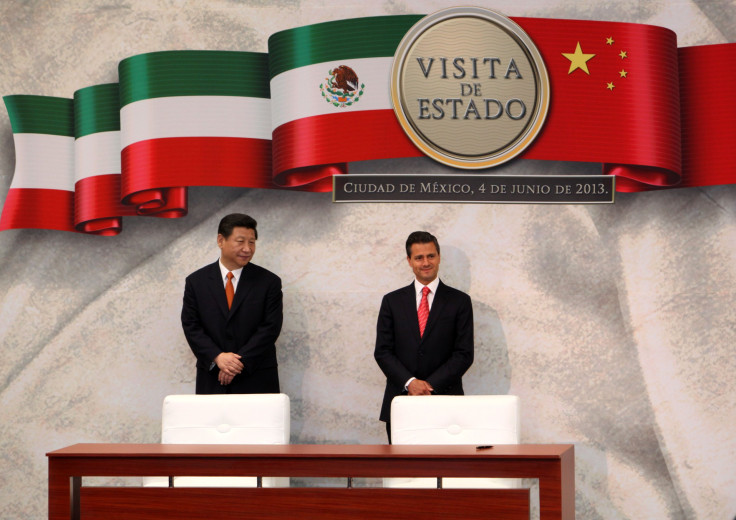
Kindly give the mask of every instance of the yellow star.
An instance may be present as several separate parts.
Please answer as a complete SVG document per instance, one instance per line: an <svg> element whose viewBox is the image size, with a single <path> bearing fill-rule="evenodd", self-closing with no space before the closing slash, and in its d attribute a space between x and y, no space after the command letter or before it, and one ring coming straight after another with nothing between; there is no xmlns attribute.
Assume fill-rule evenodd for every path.
<svg viewBox="0 0 736 520"><path fill-rule="evenodd" d="M614 42L614 41L613 37L608 37L606 40L606 44L608 45L612 45Z"/></svg>
<svg viewBox="0 0 736 520"><path fill-rule="evenodd" d="M579 42L578 42L574 53L562 53L563 56L571 61L571 62L568 74L570 74L575 70L579 68L585 72L586 74L590 74L587 67L587 62L595 56L595 54L586 54L582 52L581 47Z"/></svg>
<svg viewBox="0 0 736 520"><path fill-rule="evenodd" d="M612 82L608 82L606 88L612 91L615 87L613 83Z"/></svg>
<svg viewBox="0 0 736 520"><path fill-rule="evenodd" d="M621 78L626 78L628 73L628 72L623 69L619 72Z"/></svg>
<svg viewBox="0 0 736 520"><path fill-rule="evenodd" d="M623 50L619 53L619 57L620 55L621 59L623 59L627 58L627 51L623 51Z"/></svg>

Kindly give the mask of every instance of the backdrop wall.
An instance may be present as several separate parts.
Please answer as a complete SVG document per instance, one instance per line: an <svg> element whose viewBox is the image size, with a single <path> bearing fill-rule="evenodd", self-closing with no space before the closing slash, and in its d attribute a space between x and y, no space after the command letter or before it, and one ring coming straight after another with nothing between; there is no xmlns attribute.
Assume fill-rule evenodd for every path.
<svg viewBox="0 0 736 520"><path fill-rule="evenodd" d="M477 359L465 378L467 394L508 393L521 396L523 443L576 443L577 518L732 519L736 513L736 377L736 309L736 185L617 195L615 205L587 206L391 204L332 204L330 194L224 188L190 188L189 215L184 219L125 218L123 234L110 238L35 229L0 232L0 518L43 518L46 514L46 452L77 442L159 442L161 401L166 394L194 392L194 359L184 339L179 319L185 275L218 257L215 237L218 220L227 212L247 212L259 220L259 242L254 262L278 273L284 282L284 327L277 345L283 391L291 397L293 443L384 443L385 431L377 420L384 379L372 357L376 318L382 294L412 281L402 245L409 232L424 228L437 235L442 246L441 279L473 296ZM65 2L8 0L0 4L0 94L36 94L69 97L80 87L117 81L117 62L133 54L172 49L266 50L267 37L282 29L337 19L386 14L427 13L457 4L449 1L331 2L303 1L119 1ZM665 26L677 32L679 46L736 41L735 3L704 1L524 1L475 1L507 15L639 22ZM352 173L438 173L446 170L428 159L409 159L352 164ZM499 170L506 174L599 173L600 165L516 160ZM0 203L5 201L15 162L10 124L0 116Z"/></svg>

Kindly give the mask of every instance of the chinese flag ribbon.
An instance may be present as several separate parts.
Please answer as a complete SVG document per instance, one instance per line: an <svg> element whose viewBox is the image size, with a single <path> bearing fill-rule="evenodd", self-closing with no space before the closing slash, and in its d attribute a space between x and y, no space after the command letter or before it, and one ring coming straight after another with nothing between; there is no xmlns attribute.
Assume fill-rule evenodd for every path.
<svg viewBox="0 0 736 520"><path fill-rule="evenodd" d="M569 20L548 20L520 18L516 20L530 36L539 48L547 67L551 86L551 102L548 116L541 134L521 157L531 159L603 163L603 172L617 175L617 190L623 185L631 189L677 184L681 174L681 140L676 35L668 29L639 24Z"/></svg>

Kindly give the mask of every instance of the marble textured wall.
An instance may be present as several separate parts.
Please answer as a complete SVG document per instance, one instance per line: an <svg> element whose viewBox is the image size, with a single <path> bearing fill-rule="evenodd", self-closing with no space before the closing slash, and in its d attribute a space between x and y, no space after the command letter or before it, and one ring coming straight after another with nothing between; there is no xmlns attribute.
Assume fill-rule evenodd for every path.
<svg viewBox="0 0 736 520"><path fill-rule="evenodd" d="M382 294L411 281L402 243L412 229L430 229L442 241L442 280L472 294L476 319L476 360L466 377L468 393L509 393L521 396L523 442L576 444L578 518L732 518L736 513L736 390L734 346L736 342L736 186L727 186L618 196L615 205L593 206L384 204L335 205L327 194L218 188L191 188L189 217L177 220L127 218L121 236L104 238L41 230L4 231L0 242L0 518L44 518L46 513L46 452L75 442L159 442L161 400L166 394L194 392L194 362L178 323L185 274L217 258L214 230L221 215L240 210L258 218L260 238L255 262L280 274L284 284L285 323L278 345L282 388L292 399L292 443L382 443L386 434L377 419L383 379L372 357L375 321ZM266 50L267 36L281 29L336 19L373 15L428 12L457 3L392 0L384 3L296 1L5 1L0 6L0 92L69 96L78 88L117 80L117 61L132 54L169 49ZM680 46L736 41L733 2L521 0L510 5L500 1L475 2L509 15L614 20L662 25L677 31ZM443 169L429 160L413 159L353 164L352 172L437 172ZM7 117L0 117L0 201L4 201L15 167L12 136ZM597 165L520 161L504 167L505 173L598 173Z"/></svg>

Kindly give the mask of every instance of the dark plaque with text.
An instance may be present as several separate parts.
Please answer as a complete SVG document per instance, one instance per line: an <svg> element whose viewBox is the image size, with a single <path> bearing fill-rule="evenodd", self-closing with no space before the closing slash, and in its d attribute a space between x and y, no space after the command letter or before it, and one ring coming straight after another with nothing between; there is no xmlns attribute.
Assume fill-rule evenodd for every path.
<svg viewBox="0 0 736 520"><path fill-rule="evenodd" d="M366 175L339 175L333 177L333 202L437 202L460 203L540 203L573 204L614 203L615 177L598 175L584 176L512 176L490 175Z"/></svg>

